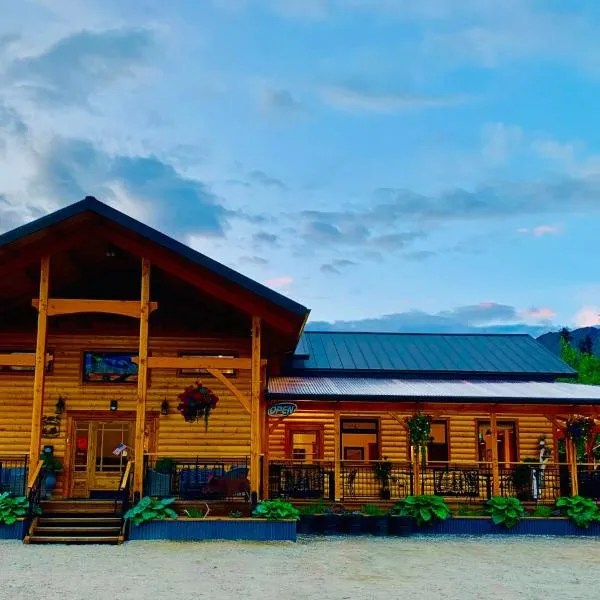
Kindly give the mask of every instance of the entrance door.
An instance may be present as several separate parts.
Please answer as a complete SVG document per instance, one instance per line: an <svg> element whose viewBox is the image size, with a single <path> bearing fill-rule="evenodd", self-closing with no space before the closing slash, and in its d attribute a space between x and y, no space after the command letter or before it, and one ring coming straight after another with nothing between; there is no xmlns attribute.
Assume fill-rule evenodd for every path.
<svg viewBox="0 0 600 600"><path fill-rule="evenodd" d="M96 420L89 421L83 420L74 423L74 437L72 463L72 482L70 496L74 498L88 498L95 492L103 493L112 492L117 490L128 460L132 451L134 423L128 420L112 420L108 421ZM119 451L124 446L125 450Z"/></svg>

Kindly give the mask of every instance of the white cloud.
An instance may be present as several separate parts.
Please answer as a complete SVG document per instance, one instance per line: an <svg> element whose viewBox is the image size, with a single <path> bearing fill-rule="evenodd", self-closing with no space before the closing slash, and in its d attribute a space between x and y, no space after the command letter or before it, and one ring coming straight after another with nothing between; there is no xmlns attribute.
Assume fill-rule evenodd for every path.
<svg viewBox="0 0 600 600"><path fill-rule="evenodd" d="M531 235L537 238L542 237L546 235L559 235L562 231L562 226L558 225L554 225L542 224L544 225L539 225L532 228L520 228L516 231L522 234Z"/></svg>
<svg viewBox="0 0 600 600"><path fill-rule="evenodd" d="M592 306L585 306L578 311L574 317L574 322L577 327L585 327L600 326L600 307Z"/></svg>
<svg viewBox="0 0 600 600"><path fill-rule="evenodd" d="M293 277L289 276L280 276L278 277L272 278L265 281L264 283L269 287L277 289L281 289L289 287L294 281Z"/></svg>
<svg viewBox="0 0 600 600"><path fill-rule="evenodd" d="M487 162L493 165L500 165L506 162L512 152L515 148L523 139L523 132L520 127L499 122L485 124L482 131L483 142L482 153Z"/></svg>

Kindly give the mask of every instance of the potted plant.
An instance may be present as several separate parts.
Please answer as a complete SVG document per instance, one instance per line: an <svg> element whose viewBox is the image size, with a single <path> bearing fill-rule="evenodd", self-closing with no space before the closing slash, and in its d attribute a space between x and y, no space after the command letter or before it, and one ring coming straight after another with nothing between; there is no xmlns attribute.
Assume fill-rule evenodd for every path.
<svg viewBox="0 0 600 600"><path fill-rule="evenodd" d="M380 484L380 498L384 500L389 500L391 496L390 487L389 485L390 481L392 467L393 465L384 457L384 461L377 461L373 466L373 470L375 477Z"/></svg>
<svg viewBox="0 0 600 600"><path fill-rule="evenodd" d="M352 511L345 511L342 516L343 531L350 535L360 535L363 531L363 513L359 510L354 510Z"/></svg>
<svg viewBox="0 0 600 600"><path fill-rule="evenodd" d="M42 487L45 498L50 498L51 494L57 483L57 475L63 468L62 462L53 455L43 453L40 457L43 463L43 474Z"/></svg>
<svg viewBox="0 0 600 600"><path fill-rule="evenodd" d="M299 518L299 511L289 502L278 498L278 499L260 501L253 511L252 516L273 521L290 520L297 521Z"/></svg>
<svg viewBox="0 0 600 600"><path fill-rule="evenodd" d="M329 507L325 507L323 517L323 535L334 535L342 532L342 516L344 509L341 504L335 504Z"/></svg>
<svg viewBox="0 0 600 600"><path fill-rule="evenodd" d="M300 519L297 529L299 533L316 534L322 533L323 529L323 521L325 510L325 503L321 500L314 504L308 504L303 506L299 509L300 515Z"/></svg>
<svg viewBox="0 0 600 600"><path fill-rule="evenodd" d="M384 510L375 504L368 504L362 506L362 511L365 517L363 522L366 526L366 530L376 536L384 536L388 534L389 528L388 518Z"/></svg>
<svg viewBox="0 0 600 600"><path fill-rule="evenodd" d="M401 500L395 505L393 510L396 515L411 517L418 527L422 527L433 524L437 521L442 521L447 519L451 516L451 512L443 497L439 496L423 495L418 496L409 496Z"/></svg>
<svg viewBox="0 0 600 600"><path fill-rule="evenodd" d="M413 525L413 518L407 515L400 505L396 504L392 508L389 515L389 529L391 535L400 536L409 536Z"/></svg>
<svg viewBox="0 0 600 600"><path fill-rule="evenodd" d="M188 386L178 397L180 402L176 409L183 415L185 422L195 422L203 418L205 424L205 431L207 430L210 413L216 406L218 402L218 397L208 388L202 385L198 380L194 385Z"/></svg>

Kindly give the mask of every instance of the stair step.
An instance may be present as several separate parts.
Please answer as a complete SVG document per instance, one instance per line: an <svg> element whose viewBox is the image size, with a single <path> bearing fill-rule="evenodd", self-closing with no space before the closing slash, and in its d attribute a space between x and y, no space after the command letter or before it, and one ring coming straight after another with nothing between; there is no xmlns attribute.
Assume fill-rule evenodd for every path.
<svg viewBox="0 0 600 600"><path fill-rule="evenodd" d="M66 534L76 533L77 534L93 534L110 533L118 536L120 532L120 527L109 526L107 527L88 527L84 526L80 527L63 527L39 526L35 528L34 535L55 534L55 533Z"/></svg>
<svg viewBox="0 0 600 600"><path fill-rule="evenodd" d="M108 526L109 524L120 525L123 520L119 517L112 517L100 516L96 517L82 516L75 517L73 516L65 517L52 514L39 517L38 522L41 525L56 525L60 524L73 525L93 523L103 524Z"/></svg>
<svg viewBox="0 0 600 600"><path fill-rule="evenodd" d="M65 544L118 544L120 540L118 536L100 536L96 537L92 536L66 536L62 537L56 536L42 536L34 535L29 538L29 543L50 544L62 543Z"/></svg>

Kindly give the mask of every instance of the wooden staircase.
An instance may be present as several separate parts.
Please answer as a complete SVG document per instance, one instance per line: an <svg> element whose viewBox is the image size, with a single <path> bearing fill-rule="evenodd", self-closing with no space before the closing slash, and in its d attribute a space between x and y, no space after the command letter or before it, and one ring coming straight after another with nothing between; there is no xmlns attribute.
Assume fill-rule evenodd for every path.
<svg viewBox="0 0 600 600"><path fill-rule="evenodd" d="M23 543L38 544L118 544L123 542L124 525L121 503L113 500L52 500L40 502L40 507L43 514L34 520Z"/></svg>

